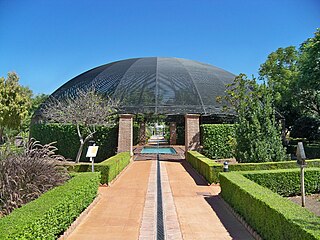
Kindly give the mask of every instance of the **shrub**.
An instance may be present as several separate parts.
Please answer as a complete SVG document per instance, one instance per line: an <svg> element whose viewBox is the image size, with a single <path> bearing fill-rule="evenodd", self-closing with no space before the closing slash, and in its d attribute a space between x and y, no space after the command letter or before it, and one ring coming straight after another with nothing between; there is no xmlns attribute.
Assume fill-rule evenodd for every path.
<svg viewBox="0 0 320 240"><path fill-rule="evenodd" d="M131 156L130 158L130 152L122 152L100 163L94 165L95 171L96 171L101 173L101 177L100 181L103 185L105 183L109 183L129 164ZM92 164L73 164L67 166L68 170L72 172L90 172L92 168Z"/></svg>
<svg viewBox="0 0 320 240"><path fill-rule="evenodd" d="M302 239L306 240L311 239L320 239L320 219L316 215L294 203L289 200L284 198L268 189L248 179L241 174L234 172L220 174L221 195L233 208L233 209L243 217L248 224L256 230L263 239L285 239L298 240Z"/></svg>
<svg viewBox="0 0 320 240"><path fill-rule="evenodd" d="M223 171L223 164L214 161L195 151L189 151L186 155L186 159L193 167L197 171L210 183L219 183L219 173ZM298 168L296 161L284 161L280 162L273 162L251 163L247 163L229 164L229 171L243 171L262 170L283 169L294 168ZM314 159L312 160L307 160L307 167L320 167L320 159Z"/></svg>
<svg viewBox="0 0 320 240"><path fill-rule="evenodd" d="M58 153L62 155L66 158L75 159L80 145L79 139L75 125L59 124L35 124L30 127L30 135L38 140L43 144L57 141L56 145L58 149ZM114 155L116 151L118 138L118 126L112 127L97 126L96 129L97 131L94 135L95 144L99 146L99 150L96 158L95 159L96 162L100 162L109 157ZM81 161L89 161L83 153ZM88 145L87 143L83 149L87 149Z"/></svg>
<svg viewBox="0 0 320 240"><path fill-rule="evenodd" d="M177 125L176 131L177 137L176 141L177 145L185 145L185 127L183 126L179 126Z"/></svg>
<svg viewBox="0 0 320 240"><path fill-rule="evenodd" d="M306 116L305 116L296 120L291 131L290 136L296 138L306 138L310 140L319 140L320 138L320 119L312 117Z"/></svg>
<svg viewBox="0 0 320 240"><path fill-rule="evenodd" d="M63 184L70 176L64 167L58 165L57 157L54 153L55 148L50 145L43 146L32 140L31 141L26 149L24 154L16 154L10 155L5 159L0 162L0 214L8 214L15 209L37 198L43 193L56 186Z"/></svg>
<svg viewBox="0 0 320 240"><path fill-rule="evenodd" d="M235 126L232 124L202 124L201 127L201 140L203 147L203 151L204 155L212 159L229 158L233 157L235 144L233 144L233 140L235 136Z"/></svg>
<svg viewBox="0 0 320 240"><path fill-rule="evenodd" d="M45 193L35 200L27 204L20 208L16 209L9 215L0 219L0 239L55 239L68 228L68 227L76 218L93 200L96 196L99 184L99 173L82 173L80 174L75 174L68 182Z"/></svg>
<svg viewBox="0 0 320 240"><path fill-rule="evenodd" d="M284 170L260 171L247 172L249 173L243 172L244 176L262 186L266 187L275 192L285 197L298 195L301 193L300 186L300 169L288 169ZM311 168L305 170L305 190L307 194L316 193L320 193L320 168Z"/></svg>

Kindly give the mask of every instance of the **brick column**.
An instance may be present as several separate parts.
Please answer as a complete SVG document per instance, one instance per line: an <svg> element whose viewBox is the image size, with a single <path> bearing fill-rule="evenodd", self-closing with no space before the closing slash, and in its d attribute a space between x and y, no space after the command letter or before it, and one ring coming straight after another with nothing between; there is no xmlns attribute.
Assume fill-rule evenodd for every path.
<svg viewBox="0 0 320 240"><path fill-rule="evenodd" d="M145 122L141 122L140 124L139 135L139 144L141 145L145 145L146 143L146 126Z"/></svg>
<svg viewBox="0 0 320 240"><path fill-rule="evenodd" d="M199 119L200 115L196 114L186 114L185 117L185 150L186 152L192 150L198 150L198 149L200 145L200 134Z"/></svg>
<svg viewBox="0 0 320 240"><path fill-rule="evenodd" d="M171 122L170 125L170 145L176 145L177 134L176 131L176 124L175 122Z"/></svg>
<svg viewBox="0 0 320 240"><path fill-rule="evenodd" d="M131 156L133 155L133 115L129 114L121 114L119 120L119 125L118 144L118 153L123 152L129 151Z"/></svg>

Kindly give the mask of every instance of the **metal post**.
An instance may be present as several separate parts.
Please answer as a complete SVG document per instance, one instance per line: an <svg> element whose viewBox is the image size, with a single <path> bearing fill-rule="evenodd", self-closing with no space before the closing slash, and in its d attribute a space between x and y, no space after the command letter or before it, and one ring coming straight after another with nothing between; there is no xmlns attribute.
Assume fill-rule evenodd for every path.
<svg viewBox="0 0 320 240"><path fill-rule="evenodd" d="M94 158L92 157L90 157L90 161L92 162L92 172L94 172Z"/></svg>
<svg viewBox="0 0 320 240"><path fill-rule="evenodd" d="M305 194L304 179L304 165L301 165L300 170L301 170L300 173L301 191L302 207L305 207Z"/></svg>

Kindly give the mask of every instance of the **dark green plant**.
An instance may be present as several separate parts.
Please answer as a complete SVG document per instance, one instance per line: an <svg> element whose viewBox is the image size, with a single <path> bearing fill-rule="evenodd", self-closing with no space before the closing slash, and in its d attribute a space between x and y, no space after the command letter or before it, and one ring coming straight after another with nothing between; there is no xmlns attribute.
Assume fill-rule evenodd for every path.
<svg viewBox="0 0 320 240"><path fill-rule="evenodd" d="M57 142L56 145L58 149L58 154L62 155L66 158L74 159L76 158L80 143L76 131L76 125L52 124L35 124L30 127L30 136L35 138L41 142L42 144L46 144L55 141ZM96 158L95 157L95 162L100 162L111 156L113 156L116 152L118 137L118 126L110 127L100 126L96 126L96 132L93 138L99 147L98 154ZM81 157L81 161L88 161L84 153ZM84 144L84 149L87 149L88 144Z"/></svg>
<svg viewBox="0 0 320 240"><path fill-rule="evenodd" d="M265 84L258 85L255 79L248 79L245 74L241 74L235 78L234 83L227 86L227 94L225 98L232 106L233 111L237 112L237 120L235 137L236 141L235 156L239 162L261 162L280 161L286 159L285 150L282 145L281 134L279 127L276 123L275 116L275 110L273 106L273 99L272 90Z"/></svg>
<svg viewBox="0 0 320 240"><path fill-rule="evenodd" d="M0 239L31 239L57 239L61 233L63 233L80 214L93 200L96 197L99 184L100 174L98 173L77 173L68 182L61 186L52 189L45 193L35 200L27 204L20 208L14 210L11 214L0 219Z"/></svg>
<svg viewBox="0 0 320 240"><path fill-rule="evenodd" d="M320 218L306 209L286 199L266 188L261 186L245 177L241 174L236 172L232 172L228 173L221 173L220 178L221 194L224 199L237 213L241 215L248 224L264 239L280 239L301 240L299 239L309 240L320 239Z"/></svg>
<svg viewBox="0 0 320 240"><path fill-rule="evenodd" d="M289 137L298 138L306 138L309 140L320 140L320 118L312 117L308 116L305 116L300 118L295 121L291 132Z"/></svg>
<svg viewBox="0 0 320 240"><path fill-rule="evenodd" d="M204 155L212 159L230 158L234 156L235 144L234 145L235 131L235 126L231 124L204 124L200 126L201 130L201 143L203 147L203 151Z"/></svg>

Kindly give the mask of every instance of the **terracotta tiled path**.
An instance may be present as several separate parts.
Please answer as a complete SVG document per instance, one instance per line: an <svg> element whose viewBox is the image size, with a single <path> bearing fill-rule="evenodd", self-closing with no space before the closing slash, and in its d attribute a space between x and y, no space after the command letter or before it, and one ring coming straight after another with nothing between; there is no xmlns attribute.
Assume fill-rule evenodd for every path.
<svg viewBox="0 0 320 240"><path fill-rule="evenodd" d="M162 199L165 239L243 239L247 240L253 239L249 233L243 226L229 211L218 196L220 190L219 186L208 186L204 180L180 157L177 154L176 157L161 156L159 166L161 173ZM156 211L157 205L157 195L156 167L157 161L154 160L134 161L115 182L111 187L100 188L101 199L72 233L67 239L156 239L157 231L156 227L157 223Z"/></svg>

